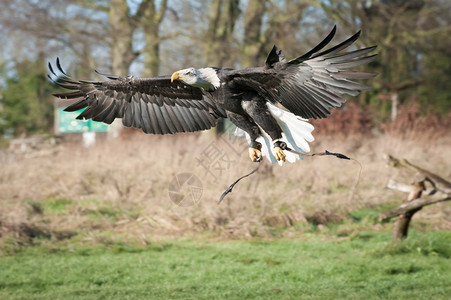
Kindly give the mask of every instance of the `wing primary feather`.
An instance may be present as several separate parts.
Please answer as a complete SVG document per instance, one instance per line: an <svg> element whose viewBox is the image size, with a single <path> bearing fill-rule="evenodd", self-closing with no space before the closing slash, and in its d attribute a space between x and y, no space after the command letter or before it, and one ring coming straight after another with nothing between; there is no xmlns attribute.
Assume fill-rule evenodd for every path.
<svg viewBox="0 0 451 300"><path fill-rule="evenodd" d="M184 132L189 132L190 130L188 124L183 116L182 112L181 111L182 106L174 106L173 109L174 113L178 116L177 117L181 124L184 130Z"/></svg>
<svg viewBox="0 0 451 300"><path fill-rule="evenodd" d="M78 117L77 115L77 119L88 119L92 117L94 112L98 108L97 105L91 105L93 106L88 106Z"/></svg>
<svg viewBox="0 0 451 300"><path fill-rule="evenodd" d="M142 128L141 111L140 99L138 98L137 94L134 94L133 96L133 100L131 104L133 105L134 109L134 127L138 128Z"/></svg>
<svg viewBox="0 0 451 300"><path fill-rule="evenodd" d="M304 100L302 96L298 94L295 98L295 93L293 93L291 89L287 92L285 91L285 94L283 98L285 101L281 104L284 106L289 110L298 115L305 118L311 118L315 116L314 112L311 109L308 105L306 105ZM284 87L283 90L286 90Z"/></svg>
<svg viewBox="0 0 451 300"><path fill-rule="evenodd" d="M353 59L357 57L365 55L373 51L376 47L377 46L373 46L371 47L365 48L356 50L349 52L341 54L338 54L334 56L330 56L326 58L327 61L331 63L348 60L349 59Z"/></svg>
<svg viewBox="0 0 451 300"><path fill-rule="evenodd" d="M65 108L64 111L71 112L79 110L88 106L88 104L86 100L84 99L81 100Z"/></svg>
<svg viewBox="0 0 451 300"><path fill-rule="evenodd" d="M105 98L105 101L103 102L109 102L106 104L101 104L103 105L98 107L102 108L103 106L103 110L96 114L97 115L92 118L95 121L99 121L104 122L104 121L109 114L110 116L111 111L113 110L115 106L114 105L115 101L111 98Z"/></svg>
<svg viewBox="0 0 451 300"><path fill-rule="evenodd" d="M72 91L74 92L62 93L57 93L52 95L56 97L58 98L65 99L72 99L81 97L84 95L79 91Z"/></svg>
<svg viewBox="0 0 451 300"><path fill-rule="evenodd" d="M152 126L151 122L147 105L147 103L141 99L140 103L141 109L140 108L141 114L142 124L142 128L145 133L152 133Z"/></svg>
<svg viewBox="0 0 451 300"><path fill-rule="evenodd" d="M195 122L200 129L204 129L209 128L208 124L204 121L205 117L205 115L203 115L202 111L199 110L194 108L190 108L191 113Z"/></svg>
<svg viewBox="0 0 451 300"><path fill-rule="evenodd" d="M190 117L190 114L188 108L184 106L179 106L179 110L181 114L181 115L186 123L189 129L189 131L196 131L196 128L194 123Z"/></svg>
<svg viewBox="0 0 451 300"><path fill-rule="evenodd" d="M322 92L322 89L314 86L310 86L306 85L306 87L305 87L308 92L313 94L318 98L330 108L334 108L339 107L342 105L342 102L336 100L336 99L329 97Z"/></svg>
<svg viewBox="0 0 451 300"><path fill-rule="evenodd" d="M51 73L52 74L56 77L57 77L56 73L54 71L52 66L50 62L48 62L48 68Z"/></svg>
<svg viewBox="0 0 451 300"><path fill-rule="evenodd" d="M311 57L313 58L323 56L331 53L335 53L340 51L346 48L356 41L359 37L361 32L360 30L357 32L352 36L340 44L337 45L329 49L317 54Z"/></svg>
<svg viewBox="0 0 451 300"><path fill-rule="evenodd" d="M374 77L378 74L376 73L363 72L347 71L341 71L341 70L337 72L332 72L331 71L330 76L337 79L369 79Z"/></svg>
<svg viewBox="0 0 451 300"><path fill-rule="evenodd" d="M163 118L169 130L169 134L170 132L172 134L177 132L177 128L175 127L171 118L168 112L167 106L165 105L161 106L160 105L160 110L163 116Z"/></svg>
<svg viewBox="0 0 451 300"><path fill-rule="evenodd" d="M170 131L167 125L163 115L161 111L161 107L158 105L154 105L156 106L153 106L155 110L155 114L157 115L157 121L161 130L162 134L166 134L171 132Z"/></svg>
<svg viewBox="0 0 451 300"><path fill-rule="evenodd" d="M122 121L124 126L128 127L132 127L133 123L132 105L127 105L123 107L123 117Z"/></svg>
<svg viewBox="0 0 451 300"><path fill-rule="evenodd" d="M333 107L338 107L343 103L345 102L345 99L344 99L340 96L325 89L320 86L315 85L313 82L306 82L305 85L310 87L319 93L321 93L323 96L332 100L339 104L339 105Z"/></svg>
<svg viewBox="0 0 451 300"><path fill-rule="evenodd" d="M118 114L119 108L120 106L118 102L114 101L112 103L112 108L109 113L105 118L103 121L103 122L107 124L111 124L115 119L116 117L120 117L122 116Z"/></svg>
<svg viewBox="0 0 451 300"><path fill-rule="evenodd" d="M56 62L57 67L60 72L65 75L68 76L61 66L59 57L57 57Z"/></svg>
<svg viewBox="0 0 451 300"><path fill-rule="evenodd" d="M300 89L299 91L302 96L306 101L305 106L309 108L310 108L313 113L313 117L317 118L318 117L324 117L328 115L330 113L326 106L320 101L317 101L317 99L315 99L314 95L309 93L304 89Z"/></svg>
<svg viewBox="0 0 451 300"><path fill-rule="evenodd" d="M326 38L311 50L303 55L289 61L288 64L298 64L308 59L315 53L319 51L325 47L333 38L336 32L336 26L335 24L333 28Z"/></svg>
<svg viewBox="0 0 451 300"><path fill-rule="evenodd" d="M338 68L350 68L362 65L371 62L375 59L376 55L372 55L367 57L357 59L355 60L348 61L346 62L332 63L331 66Z"/></svg>
<svg viewBox="0 0 451 300"><path fill-rule="evenodd" d="M166 109L169 116L173 124L177 130L177 132L184 132L185 130L182 125L181 122L177 116L175 111L176 109L175 107L171 106L166 106Z"/></svg>
<svg viewBox="0 0 451 300"><path fill-rule="evenodd" d="M154 133L158 134L162 134L160 127L158 123L158 119L156 114L155 111L155 107L157 107L157 104L153 103L148 103L147 105L149 113L149 115L152 125Z"/></svg>
<svg viewBox="0 0 451 300"><path fill-rule="evenodd" d="M344 79L335 79L329 76L320 76L319 74L315 74L312 79L323 83L330 86L338 87L347 89L358 90L366 90L371 88L371 87L355 82Z"/></svg>
<svg viewBox="0 0 451 300"><path fill-rule="evenodd" d="M109 79L114 80L119 80L123 77L119 76L113 75L103 73L97 70L94 70L95 73L101 76L103 76Z"/></svg>

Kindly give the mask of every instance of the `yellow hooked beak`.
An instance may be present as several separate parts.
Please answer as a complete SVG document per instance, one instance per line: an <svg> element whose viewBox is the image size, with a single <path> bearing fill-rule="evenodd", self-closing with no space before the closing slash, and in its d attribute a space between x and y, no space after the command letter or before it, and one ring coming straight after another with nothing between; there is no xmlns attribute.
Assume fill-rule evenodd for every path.
<svg viewBox="0 0 451 300"><path fill-rule="evenodd" d="M174 72L171 77L171 84L174 80L178 80L180 77L180 73L178 72Z"/></svg>

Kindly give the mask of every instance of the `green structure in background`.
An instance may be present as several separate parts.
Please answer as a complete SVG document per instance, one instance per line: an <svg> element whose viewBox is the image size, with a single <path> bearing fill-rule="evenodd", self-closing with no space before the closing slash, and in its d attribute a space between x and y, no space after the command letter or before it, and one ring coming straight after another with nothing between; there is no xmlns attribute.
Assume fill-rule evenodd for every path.
<svg viewBox="0 0 451 300"><path fill-rule="evenodd" d="M59 108L57 112L57 129L58 133L71 133L94 132L108 132L109 125L101 122L97 122L92 120L77 120L76 118L79 114L83 112L83 109L78 111L70 112L64 111L64 108Z"/></svg>

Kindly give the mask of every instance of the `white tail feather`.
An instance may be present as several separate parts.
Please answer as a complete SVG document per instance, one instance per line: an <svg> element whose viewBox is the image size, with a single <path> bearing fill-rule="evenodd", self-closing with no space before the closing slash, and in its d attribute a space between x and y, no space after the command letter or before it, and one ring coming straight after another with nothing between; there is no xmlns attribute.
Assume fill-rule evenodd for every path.
<svg viewBox="0 0 451 300"><path fill-rule="evenodd" d="M309 152L310 148L308 142L314 141L314 138L311 133L314 129L314 127L304 119L297 116L292 113L279 108L269 103L267 103L270 112L277 121L283 132L281 140L287 143L288 147L298 152L305 153ZM275 159L272 149L273 145L272 141L268 134L261 129L262 135L256 140L262 144L262 155L268 159L272 164L277 162L282 166L282 162ZM302 157L291 152L285 151L287 161L293 163ZM251 143L250 136L243 130L237 127L235 131L235 136L245 136L249 144Z"/></svg>

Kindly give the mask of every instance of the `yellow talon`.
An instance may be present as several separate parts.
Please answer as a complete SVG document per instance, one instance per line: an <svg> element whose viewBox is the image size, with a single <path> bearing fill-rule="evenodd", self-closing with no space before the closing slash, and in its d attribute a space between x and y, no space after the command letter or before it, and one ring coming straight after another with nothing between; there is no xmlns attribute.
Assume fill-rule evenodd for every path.
<svg viewBox="0 0 451 300"><path fill-rule="evenodd" d="M257 162L261 159L262 155L261 151L258 149L250 147L249 150L249 156L250 158L253 162Z"/></svg>
<svg viewBox="0 0 451 300"><path fill-rule="evenodd" d="M274 147L274 155L276 159L276 160L280 161L284 161L285 163L286 159L286 155L280 147Z"/></svg>

